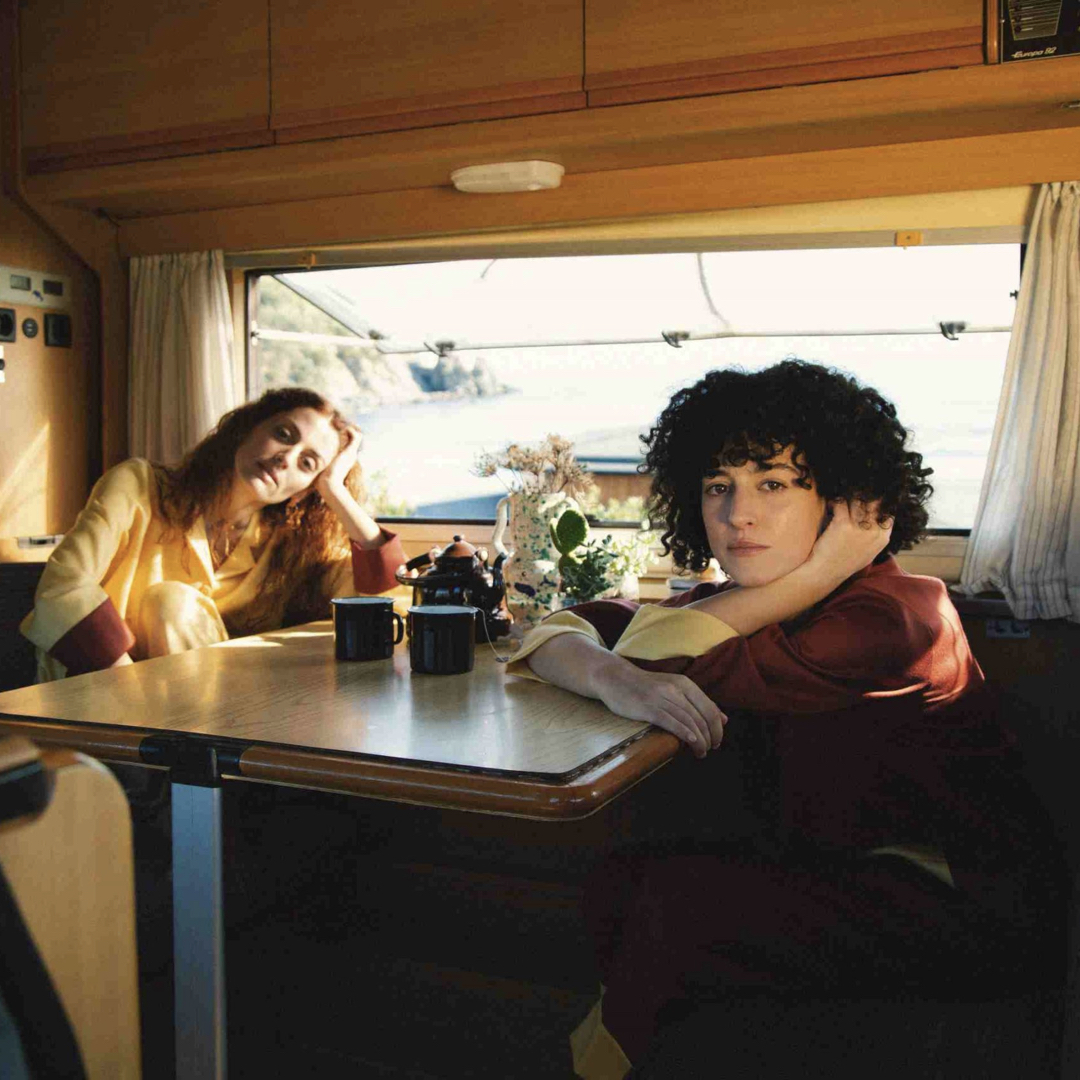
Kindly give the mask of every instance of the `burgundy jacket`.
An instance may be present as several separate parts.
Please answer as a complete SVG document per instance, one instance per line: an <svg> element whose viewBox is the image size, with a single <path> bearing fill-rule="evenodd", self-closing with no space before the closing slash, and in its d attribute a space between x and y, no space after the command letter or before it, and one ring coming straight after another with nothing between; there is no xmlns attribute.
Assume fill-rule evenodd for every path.
<svg viewBox="0 0 1080 1080"><path fill-rule="evenodd" d="M1015 857L1010 848L1031 838L1030 794L1020 779L1014 744L999 723L956 611L941 580L908 574L890 557L855 574L823 601L789 622L770 625L747 637L730 638L702 655L633 662L646 669L686 674L731 716L729 736L748 724L760 728L766 761L756 773L780 837L863 851L887 844L932 844L946 852L951 866L968 864L986 869ZM573 607L613 648L638 606L619 600L593 602ZM678 608L732 586L704 584L663 604Z"/></svg>

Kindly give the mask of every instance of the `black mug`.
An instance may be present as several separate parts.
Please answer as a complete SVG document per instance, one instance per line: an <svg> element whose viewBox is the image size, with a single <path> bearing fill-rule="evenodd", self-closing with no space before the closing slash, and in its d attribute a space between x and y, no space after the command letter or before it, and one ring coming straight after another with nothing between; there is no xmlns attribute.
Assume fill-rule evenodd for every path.
<svg viewBox="0 0 1080 1080"><path fill-rule="evenodd" d="M469 672L473 669L476 607L440 604L413 607L408 610L410 659L412 671L417 673L450 674Z"/></svg>
<svg viewBox="0 0 1080 1080"><path fill-rule="evenodd" d="M400 615L393 611L393 599L385 597L343 597L331 599L334 615L335 659L340 660L364 660L387 659L392 657L394 646L402 641L404 633L404 623Z"/></svg>

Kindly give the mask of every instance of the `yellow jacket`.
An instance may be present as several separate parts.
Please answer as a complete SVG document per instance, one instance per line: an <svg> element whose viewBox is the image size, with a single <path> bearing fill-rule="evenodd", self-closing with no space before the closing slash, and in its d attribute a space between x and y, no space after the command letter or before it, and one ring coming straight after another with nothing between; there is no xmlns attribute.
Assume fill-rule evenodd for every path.
<svg viewBox="0 0 1080 1080"><path fill-rule="evenodd" d="M99 479L78 519L50 557L36 591L34 610L22 621L21 632L39 648L38 680L43 681L107 666L126 651L136 660L146 658L146 633L139 616L142 599L151 586L168 580L190 585L211 599L226 623L258 597L266 576L276 537L256 513L231 554L215 571L202 517L186 536L169 529L157 506L157 486L152 465L144 459L131 459L109 470ZM385 591L394 584L393 570L406 560L396 536L384 531L384 544L375 550L345 550L326 581L326 596ZM253 630L276 629L268 625Z"/></svg>

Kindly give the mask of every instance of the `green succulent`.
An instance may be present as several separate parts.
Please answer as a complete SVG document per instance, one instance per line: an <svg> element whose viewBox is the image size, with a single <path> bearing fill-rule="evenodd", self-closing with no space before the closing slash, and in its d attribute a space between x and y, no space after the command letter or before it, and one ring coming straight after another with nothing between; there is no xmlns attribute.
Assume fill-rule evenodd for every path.
<svg viewBox="0 0 1080 1080"><path fill-rule="evenodd" d="M575 566L578 561L573 554L585 541L588 535L589 527L585 516L575 509L566 509L557 520L549 524L553 544L560 553L558 567L561 573L568 567Z"/></svg>

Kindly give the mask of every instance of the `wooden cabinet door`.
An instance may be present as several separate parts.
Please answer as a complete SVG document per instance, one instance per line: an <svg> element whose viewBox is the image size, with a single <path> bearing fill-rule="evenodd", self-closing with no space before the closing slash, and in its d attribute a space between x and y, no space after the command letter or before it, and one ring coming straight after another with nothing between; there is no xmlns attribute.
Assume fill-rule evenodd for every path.
<svg viewBox="0 0 1080 1080"><path fill-rule="evenodd" d="M456 0L404 0L351 4L336 0L271 0L272 120L279 142L583 107L583 0Z"/></svg>
<svg viewBox="0 0 1080 1080"><path fill-rule="evenodd" d="M984 0L913 0L887 4L866 0L728 0L722 3L703 3L698 0L586 0L586 85L590 106L907 72L982 63Z"/></svg>
<svg viewBox="0 0 1080 1080"><path fill-rule="evenodd" d="M96 0L20 0L20 87L23 142L31 169L163 155L171 149L190 152L269 142L268 14L266 0L120 0L108 4Z"/></svg>

